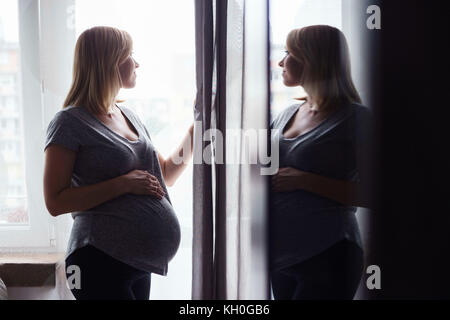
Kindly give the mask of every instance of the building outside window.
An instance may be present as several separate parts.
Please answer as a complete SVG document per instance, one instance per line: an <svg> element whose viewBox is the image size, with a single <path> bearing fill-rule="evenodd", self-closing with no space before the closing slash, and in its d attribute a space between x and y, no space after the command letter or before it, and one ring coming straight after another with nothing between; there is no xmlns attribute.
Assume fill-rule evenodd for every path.
<svg viewBox="0 0 450 320"><path fill-rule="evenodd" d="M22 150L24 146L24 139L22 127L23 123L21 113L22 113L20 81L20 49L18 33L18 20L17 1L3 0L0 4L0 182L0 226L22 224L27 224L29 220L27 206L26 184L25 177L25 164Z"/></svg>

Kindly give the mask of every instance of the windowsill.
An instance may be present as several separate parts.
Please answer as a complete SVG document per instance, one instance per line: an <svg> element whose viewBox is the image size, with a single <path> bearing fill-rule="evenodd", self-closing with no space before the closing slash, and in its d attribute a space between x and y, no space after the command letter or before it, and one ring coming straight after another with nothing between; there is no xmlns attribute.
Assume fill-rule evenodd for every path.
<svg viewBox="0 0 450 320"><path fill-rule="evenodd" d="M0 276L7 287L38 287L47 286L54 287L56 282L56 264L64 259L64 253L9 253L9 254L0 254Z"/></svg>

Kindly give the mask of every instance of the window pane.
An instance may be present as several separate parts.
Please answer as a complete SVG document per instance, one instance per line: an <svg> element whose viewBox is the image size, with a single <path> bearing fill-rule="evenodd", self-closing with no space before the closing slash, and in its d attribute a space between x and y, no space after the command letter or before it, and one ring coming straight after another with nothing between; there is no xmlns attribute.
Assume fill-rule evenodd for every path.
<svg viewBox="0 0 450 320"><path fill-rule="evenodd" d="M180 143L193 119L193 103L195 96L195 48L194 5L193 1L179 0L164 1L158 0L98 0L94 1L77 0L75 8L75 23L77 36L90 27L102 25L115 27L127 31L133 38L133 56L140 66L136 71L137 75L136 88L123 90L119 94L119 100L126 100L122 104L134 110L148 129L155 147L163 156L168 157ZM191 299L191 257L192 235L192 169L190 165L172 188L168 190L176 213L180 222L182 238L177 254L169 264L169 270L167 278L152 274L151 299Z"/></svg>
<svg viewBox="0 0 450 320"><path fill-rule="evenodd" d="M28 224L28 220L25 174L25 167L23 147L23 123L22 114L20 82L20 51L18 31L18 0L1 0L0 5L0 225Z"/></svg>

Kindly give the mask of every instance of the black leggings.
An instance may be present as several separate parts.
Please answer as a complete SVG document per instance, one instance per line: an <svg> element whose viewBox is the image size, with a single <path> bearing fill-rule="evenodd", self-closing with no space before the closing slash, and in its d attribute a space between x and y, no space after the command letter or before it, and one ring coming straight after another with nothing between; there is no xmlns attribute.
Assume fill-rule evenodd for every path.
<svg viewBox="0 0 450 320"><path fill-rule="evenodd" d="M296 265L272 273L271 278L273 294L276 300L352 300L358 287L362 274L364 263L363 251L355 243L345 240L339 242L320 254Z"/></svg>
<svg viewBox="0 0 450 320"><path fill-rule="evenodd" d="M71 289L74 296L77 300L149 300L151 279L151 274L148 272L141 271L113 258L102 251L90 245L88 245L74 251L66 260L66 274L69 281L69 286L76 282L70 277L75 274L73 270L67 270L68 266L78 266L81 274L80 279L81 285L79 289L75 288Z"/></svg>

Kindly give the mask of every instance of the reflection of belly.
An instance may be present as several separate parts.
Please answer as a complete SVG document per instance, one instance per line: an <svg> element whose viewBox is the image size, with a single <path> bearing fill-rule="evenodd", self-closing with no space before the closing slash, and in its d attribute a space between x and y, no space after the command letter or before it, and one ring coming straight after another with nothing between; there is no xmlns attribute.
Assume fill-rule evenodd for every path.
<svg viewBox="0 0 450 320"><path fill-rule="evenodd" d="M147 257L151 260L163 263L171 260L175 254L179 246L180 240L180 229L179 222L171 205L166 198L160 200L147 196L126 195L95 208L91 213L99 218L95 220L95 227L92 232L100 233L107 222L110 226L110 232L113 232L116 240L116 246L118 246L123 250L129 249L134 253L143 257Z"/></svg>
<svg viewBox="0 0 450 320"><path fill-rule="evenodd" d="M270 247L273 258L280 259L278 258L292 254L306 253L318 247L330 244L343 236L346 229L353 235L355 230L359 229L354 215L356 208L352 207L344 206L332 200L324 198L314 194L301 191L297 191L289 193L272 193L271 206L269 213L270 221L269 229L270 237Z"/></svg>

